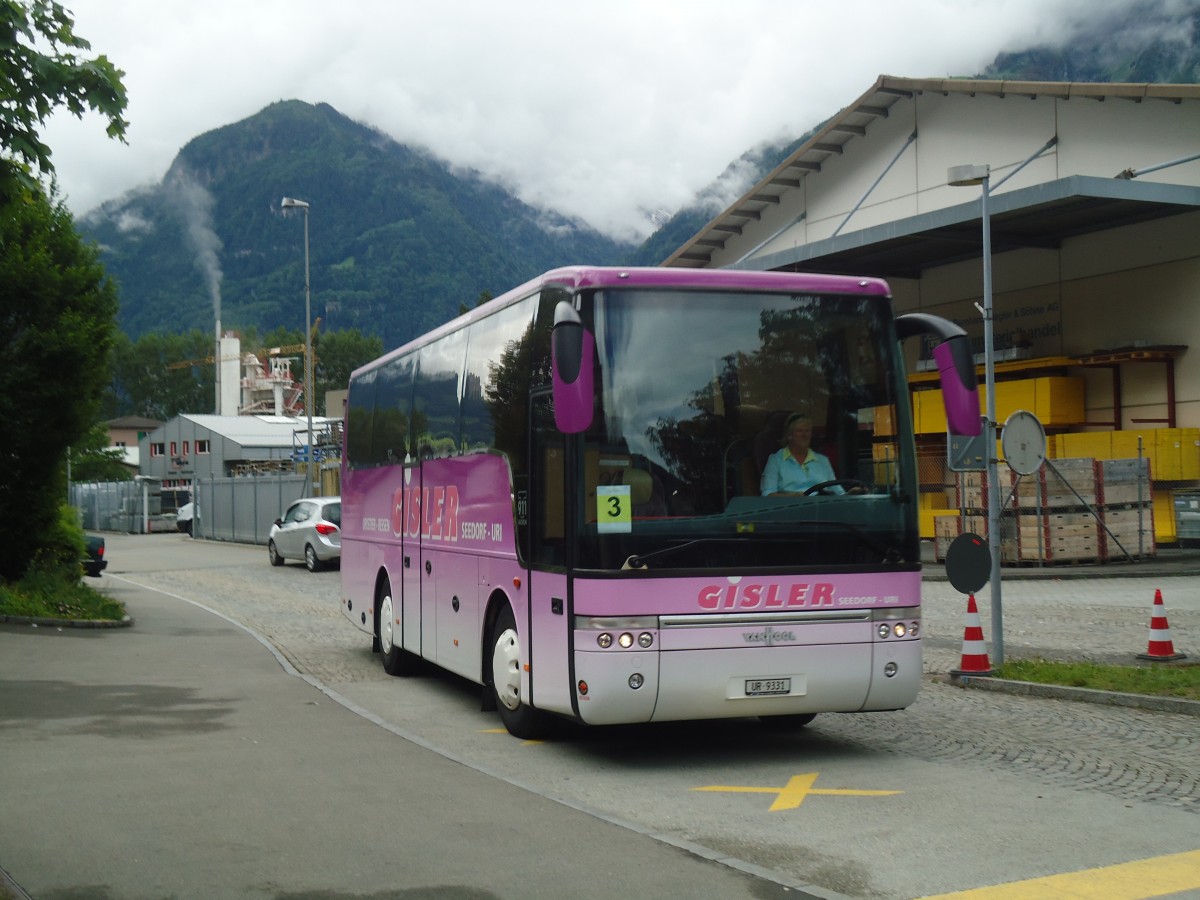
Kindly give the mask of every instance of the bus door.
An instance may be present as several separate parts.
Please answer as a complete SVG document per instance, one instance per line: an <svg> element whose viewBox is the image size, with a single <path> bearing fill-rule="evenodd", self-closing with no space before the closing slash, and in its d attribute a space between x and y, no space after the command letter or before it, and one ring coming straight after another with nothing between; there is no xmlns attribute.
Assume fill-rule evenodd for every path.
<svg viewBox="0 0 1200 900"><path fill-rule="evenodd" d="M478 548L463 546L459 515L465 507L473 515L485 502L486 488L473 486L471 474L493 461L499 469L500 458L477 455L460 455L424 461L422 466L421 591L423 654L443 668L472 679L479 679L481 654L480 552ZM507 510L512 510L506 467L502 496ZM483 482L489 480L480 476L476 481Z"/></svg>
<svg viewBox="0 0 1200 900"><path fill-rule="evenodd" d="M414 512L411 508L415 498L421 497L422 466L418 463L411 463L404 466L405 507L404 512L406 523L403 529L402 550L402 618L403 636L402 645L406 651L424 656L421 596L421 550L419 529L408 523L408 516Z"/></svg>
<svg viewBox="0 0 1200 900"><path fill-rule="evenodd" d="M573 712L571 622L568 570L568 486L574 482L567 475L567 438L555 428L551 394L547 391L531 398L531 415L529 516L530 526L528 588L528 607L522 625L522 610L516 610L519 632L530 636L531 689L530 702L537 707L569 714Z"/></svg>

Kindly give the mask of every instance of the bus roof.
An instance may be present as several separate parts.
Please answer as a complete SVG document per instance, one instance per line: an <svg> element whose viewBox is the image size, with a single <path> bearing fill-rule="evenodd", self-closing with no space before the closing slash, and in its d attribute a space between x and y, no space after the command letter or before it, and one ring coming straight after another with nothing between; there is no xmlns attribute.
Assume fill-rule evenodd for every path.
<svg viewBox="0 0 1200 900"><path fill-rule="evenodd" d="M668 288L682 290L737 290L757 292L844 294L890 298L890 288L884 280L878 278L823 274L730 269L705 269L670 267L612 267L577 265L557 268L541 275L384 354L351 373L352 377L383 362L460 328L548 285L561 286L569 290L616 288Z"/></svg>
<svg viewBox="0 0 1200 900"><path fill-rule="evenodd" d="M763 291L833 293L890 296L890 291L885 281L875 278L821 274L730 269L694 269L689 272L676 267L604 267L570 266L553 270L536 279L535 283L563 284L576 288L628 287L633 286Z"/></svg>

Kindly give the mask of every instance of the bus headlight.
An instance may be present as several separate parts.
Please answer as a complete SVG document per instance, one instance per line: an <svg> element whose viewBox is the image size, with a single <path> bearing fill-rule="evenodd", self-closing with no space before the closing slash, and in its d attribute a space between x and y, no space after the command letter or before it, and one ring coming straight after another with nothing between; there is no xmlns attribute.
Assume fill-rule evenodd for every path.
<svg viewBox="0 0 1200 900"><path fill-rule="evenodd" d="M891 678L895 676L898 671L898 665L894 662L888 662L884 668L884 673L886 677Z"/></svg>
<svg viewBox="0 0 1200 900"><path fill-rule="evenodd" d="M641 648L648 648L652 646L654 639L653 635L648 632L642 632L638 637L638 643Z"/></svg>
<svg viewBox="0 0 1200 900"><path fill-rule="evenodd" d="M894 625L893 632L897 638L903 638L907 633L907 627L905 623L899 622Z"/></svg>
<svg viewBox="0 0 1200 900"><path fill-rule="evenodd" d="M634 639L633 635L628 632L623 632L617 640L621 648L628 649L633 645Z"/></svg>
<svg viewBox="0 0 1200 900"><path fill-rule="evenodd" d="M887 623L881 623L878 627L877 631L880 638L885 639L889 637L891 629Z"/></svg>
<svg viewBox="0 0 1200 900"><path fill-rule="evenodd" d="M634 673L629 678L628 683L631 689L636 690L640 689L644 683L644 677L639 673Z"/></svg>
<svg viewBox="0 0 1200 900"><path fill-rule="evenodd" d="M600 647L604 649L610 648L613 642L613 636L609 633L605 632L597 636L597 642Z"/></svg>

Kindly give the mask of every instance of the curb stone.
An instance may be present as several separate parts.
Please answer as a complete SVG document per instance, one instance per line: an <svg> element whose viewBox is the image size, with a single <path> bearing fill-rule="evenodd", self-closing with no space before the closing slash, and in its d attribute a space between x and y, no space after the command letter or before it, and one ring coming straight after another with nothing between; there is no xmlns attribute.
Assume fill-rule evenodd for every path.
<svg viewBox="0 0 1200 900"><path fill-rule="evenodd" d="M1186 699L1111 692L1092 689L1009 680L986 677L946 675L933 679L952 686L1036 697L1142 709L1200 717L1200 702Z"/></svg>
<svg viewBox="0 0 1200 900"><path fill-rule="evenodd" d="M0 616L0 624L26 624L35 627L47 627L89 629L105 629L131 627L135 624L133 618L127 615L120 620L84 620L21 616L4 614Z"/></svg>
<svg viewBox="0 0 1200 900"><path fill-rule="evenodd" d="M31 896L18 884L13 880L11 876L4 868L0 867L0 891L7 890L8 894L15 900L32 900Z"/></svg>

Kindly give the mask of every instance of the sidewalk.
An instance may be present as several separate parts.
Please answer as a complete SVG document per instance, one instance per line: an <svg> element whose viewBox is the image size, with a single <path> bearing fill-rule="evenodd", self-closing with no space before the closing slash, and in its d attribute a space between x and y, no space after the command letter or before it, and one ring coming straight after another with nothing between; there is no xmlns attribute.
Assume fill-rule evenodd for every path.
<svg viewBox="0 0 1200 900"><path fill-rule="evenodd" d="M1200 547L1158 547L1155 556L1130 561L1125 559L1104 563L1052 564L1004 565L1001 571L1001 581L1054 580L1067 580L1109 578L1156 578L1200 575ZM945 564L935 560L935 546L933 541L921 541L923 578L928 581L946 581Z"/></svg>

